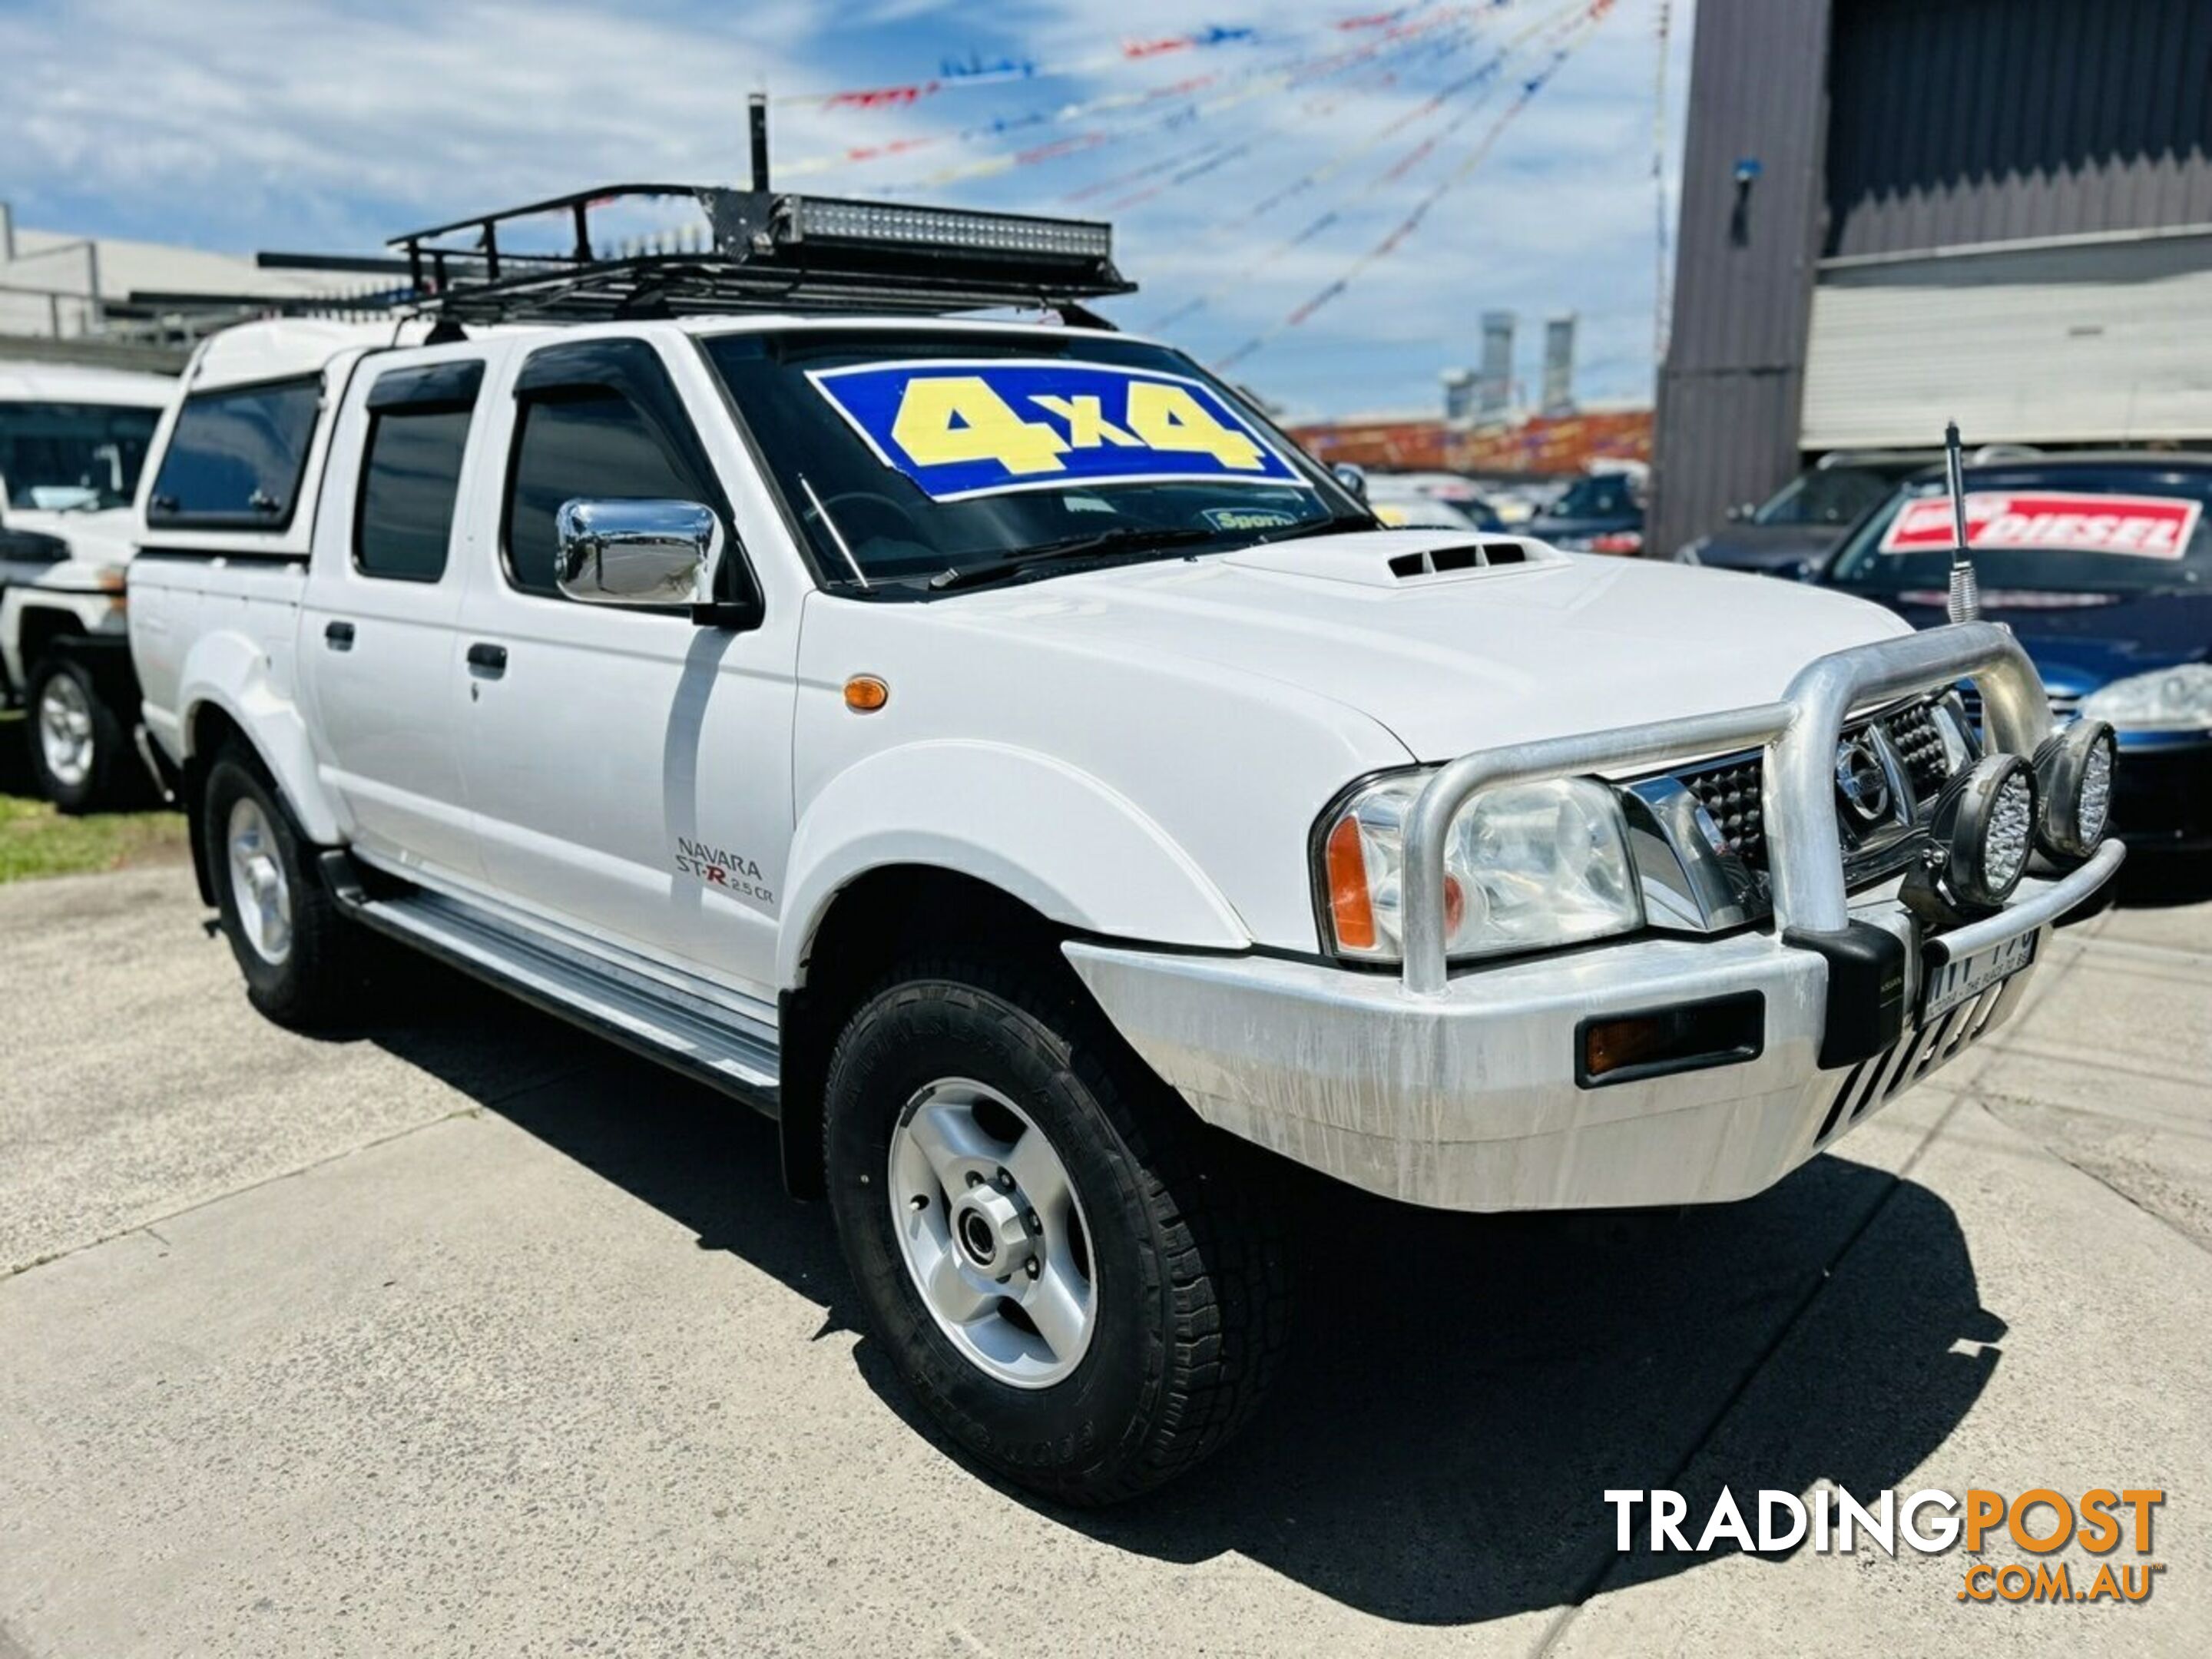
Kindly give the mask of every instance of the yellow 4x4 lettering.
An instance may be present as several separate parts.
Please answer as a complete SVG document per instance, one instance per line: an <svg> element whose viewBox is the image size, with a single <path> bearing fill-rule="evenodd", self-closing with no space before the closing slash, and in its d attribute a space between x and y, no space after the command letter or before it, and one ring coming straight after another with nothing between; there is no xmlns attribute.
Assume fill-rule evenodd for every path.
<svg viewBox="0 0 2212 1659"><path fill-rule="evenodd" d="M918 465L931 466L979 460L994 460L1012 474L1025 476L1065 471L1060 458L1068 446L1048 423L1025 421L979 375L917 377L908 383L902 396L890 436Z"/></svg>
<svg viewBox="0 0 2212 1659"><path fill-rule="evenodd" d="M1024 400L1056 416L1067 425L1066 436L1048 422L1026 419L981 375L933 375L910 380L902 392L890 435L914 463L927 467L976 461L994 461L1015 476L1030 477L1066 471L1061 457L1070 451L1112 447L1209 456L1223 467L1250 472L1265 469L1264 452L1250 436L1224 423L1186 388L1165 382L1132 379L1126 386L1126 410L1120 423L1107 417L1100 396L1031 393Z"/></svg>

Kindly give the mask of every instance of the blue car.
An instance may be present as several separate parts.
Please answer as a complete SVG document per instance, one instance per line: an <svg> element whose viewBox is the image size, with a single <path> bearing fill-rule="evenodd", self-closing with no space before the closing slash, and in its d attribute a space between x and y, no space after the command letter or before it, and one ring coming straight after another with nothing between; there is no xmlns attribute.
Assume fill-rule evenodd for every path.
<svg viewBox="0 0 2212 1659"><path fill-rule="evenodd" d="M1965 476L1969 530L1986 618L2009 624L2035 663L2062 720L2078 714L2111 722L2123 756L2115 780L2113 827L2133 848L2212 849L2212 454L2070 454L1968 469ZM1954 520L1939 471L1911 480L1849 532L1820 580L1883 604L1918 628L1944 623Z"/></svg>

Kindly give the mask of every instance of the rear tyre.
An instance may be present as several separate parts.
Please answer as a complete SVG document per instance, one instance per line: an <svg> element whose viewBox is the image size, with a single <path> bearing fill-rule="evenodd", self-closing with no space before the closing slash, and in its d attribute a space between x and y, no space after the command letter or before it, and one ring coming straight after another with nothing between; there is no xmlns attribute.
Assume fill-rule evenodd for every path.
<svg viewBox="0 0 2212 1659"><path fill-rule="evenodd" d="M248 999L265 1017L289 1027L307 1029L330 1023L360 983L355 932L338 912L303 839L260 767L235 750L226 750L210 765L204 785L199 825L206 867L212 874L222 927L246 981Z"/></svg>
<svg viewBox="0 0 2212 1659"><path fill-rule="evenodd" d="M863 1006L840 1036L829 1066L824 1111L826 1176L840 1237L872 1331L931 1416L968 1455L1014 1482L1060 1501L1092 1505L1128 1498L1176 1478L1224 1443L1249 1416L1277 1367L1288 1322L1287 1280L1278 1229L1255 1192L1222 1167L1226 1149L1122 1048L1077 993L1040 990L1033 977L975 963L912 965Z"/></svg>
<svg viewBox="0 0 2212 1659"><path fill-rule="evenodd" d="M102 696L94 675L82 663L51 657L36 665L28 677L26 701L30 768L40 793L65 814L75 815L137 803L147 793L143 775L120 720Z"/></svg>

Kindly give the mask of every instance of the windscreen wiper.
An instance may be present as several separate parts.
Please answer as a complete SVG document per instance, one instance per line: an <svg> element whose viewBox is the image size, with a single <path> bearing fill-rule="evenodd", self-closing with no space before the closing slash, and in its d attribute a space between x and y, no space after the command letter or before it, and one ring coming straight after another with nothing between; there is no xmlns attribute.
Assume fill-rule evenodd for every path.
<svg viewBox="0 0 2212 1659"><path fill-rule="evenodd" d="M1363 519L1346 514L1334 514L1326 519L1304 522L1258 538L1262 544L1310 537L1372 530L1382 528L1380 520L1371 518Z"/></svg>
<svg viewBox="0 0 2212 1659"><path fill-rule="evenodd" d="M1139 554L1218 539L1221 532L1208 527L1124 527L1042 544L1012 551L995 561L974 565L949 567L927 579L928 589L940 592L994 584L1051 562L1124 553Z"/></svg>

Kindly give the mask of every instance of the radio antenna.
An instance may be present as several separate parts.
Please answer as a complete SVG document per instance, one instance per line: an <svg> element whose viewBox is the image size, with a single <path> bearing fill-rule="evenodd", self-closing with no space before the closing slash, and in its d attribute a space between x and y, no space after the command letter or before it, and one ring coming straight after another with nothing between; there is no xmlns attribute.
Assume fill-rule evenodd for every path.
<svg viewBox="0 0 2212 1659"><path fill-rule="evenodd" d="M1945 445L1948 485L1952 505L1955 541L1949 575L1948 620L1954 624L1980 620L1980 604L1978 580L1969 545L1960 434L1955 420L1947 424Z"/></svg>

